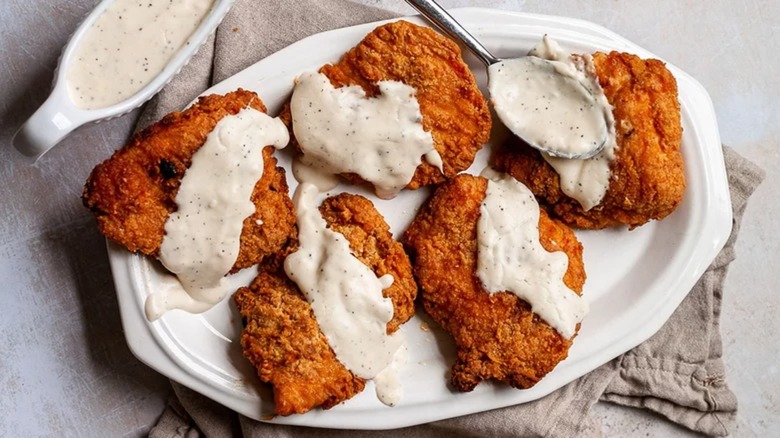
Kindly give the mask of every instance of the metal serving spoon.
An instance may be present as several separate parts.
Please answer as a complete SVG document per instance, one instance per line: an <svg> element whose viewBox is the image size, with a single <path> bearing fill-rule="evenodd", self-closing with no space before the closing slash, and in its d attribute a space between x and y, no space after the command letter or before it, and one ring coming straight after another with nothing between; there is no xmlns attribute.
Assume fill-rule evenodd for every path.
<svg viewBox="0 0 780 438"><path fill-rule="evenodd" d="M531 56L514 60L505 60L495 57L474 37L434 0L405 0L414 8L434 24L451 37L464 43L488 68L492 100L498 116L512 132L534 148L551 156L572 159L588 159L599 153L605 146L609 137L608 123L604 114L604 108L585 85L573 77L561 73L561 68L554 63L542 58ZM522 73L530 72L543 80L537 83L535 92L543 92L545 97L565 95L572 96L589 104L572 109L566 108L566 127L560 126L559 120L545 119L546 115L540 115L542 123L526 121L521 114L510 113L497 105L497 98L513 103L517 90L528 89L528 82L514 84L513 91L500 97L492 85L500 76L503 81L508 79L507 70L501 75L501 67L508 62L522 61ZM575 136L581 144L574 151L568 141L573 136L563 137L556 135L589 124L598 124L592 132ZM564 102L560 101L545 102L542 108L560 105L571 104L571 101ZM546 88L554 86L554 90L540 89L540 84ZM530 104L518 103L527 109ZM538 135L541 128L546 135ZM525 77L516 79L525 81Z"/></svg>

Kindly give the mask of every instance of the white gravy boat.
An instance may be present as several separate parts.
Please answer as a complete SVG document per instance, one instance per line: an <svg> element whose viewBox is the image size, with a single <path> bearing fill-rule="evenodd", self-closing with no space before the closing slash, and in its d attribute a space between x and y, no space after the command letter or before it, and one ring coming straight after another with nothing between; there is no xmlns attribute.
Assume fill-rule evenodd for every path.
<svg viewBox="0 0 780 438"><path fill-rule="evenodd" d="M135 94L116 104L98 109L83 109L76 106L69 96L65 77L75 52L83 38L102 13L112 4L114 0L103 0L82 22L64 48L55 71L51 94L37 111L21 126L14 136L12 143L18 151L34 160L38 159L75 129L87 123L109 119L123 115L142 105L160 91L187 63L207 39L216 29L231 7L235 0L215 0L210 10L187 41L180 47L161 72L149 83Z"/></svg>

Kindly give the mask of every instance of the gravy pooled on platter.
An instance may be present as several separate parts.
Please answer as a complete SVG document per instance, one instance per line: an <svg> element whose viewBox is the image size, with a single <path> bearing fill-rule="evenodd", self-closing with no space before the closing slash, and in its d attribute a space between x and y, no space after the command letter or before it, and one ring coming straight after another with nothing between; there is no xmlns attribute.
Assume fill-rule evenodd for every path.
<svg viewBox="0 0 780 438"><path fill-rule="evenodd" d="M77 47L67 70L66 79L69 95L74 104L80 108L89 110L104 108L118 103L130 97L150 83L165 67L174 55L186 42L210 10L214 0L148 0L144 1L130 0L114 0L87 31Z"/></svg>
<svg viewBox="0 0 780 438"><path fill-rule="evenodd" d="M295 137L303 152L302 163L321 172L330 174L353 173L373 184L379 197L386 199L395 197L412 179L423 158L443 172L442 158L435 148L431 134L423 130L421 113L414 88L398 81L381 81L377 83L381 95L369 98L361 87L354 85L335 89L327 77L320 73L307 72L300 76L293 92L290 106Z"/></svg>
<svg viewBox="0 0 780 438"><path fill-rule="evenodd" d="M224 298L228 291L225 286L225 275L229 273L238 256L244 220L255 212L256 208L251 198L254 187L262 177L264 168L263 149L267 146L282 148L289 143L289 133L281 120L251 108L246 108L236 114L222 118L208 136L202 147L193 155L191 165L185 173L175 199L178 209L170 215L165 224L165 234L160 249L160 261L168 270L177 275L183 289L173 288L160 290L147 298L145 310L148 320L157 320L166 310L181 309L194 313L206 311Z"/></svg>

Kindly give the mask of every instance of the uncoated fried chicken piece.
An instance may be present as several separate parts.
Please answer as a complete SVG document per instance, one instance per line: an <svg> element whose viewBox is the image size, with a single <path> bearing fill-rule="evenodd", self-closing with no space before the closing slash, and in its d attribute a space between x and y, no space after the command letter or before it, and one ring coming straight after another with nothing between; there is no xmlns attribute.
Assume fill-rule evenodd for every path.
<svg viewBox="0 0 780 438"><path fill-rule="evenodd" d="M193 154L204 144L208 135L223 117L236 114L248 106L265 113L265 105L254 92L240 89L225 95L211 95L202 97L191 107L181 112L173 112L134 136L127 145L114 153L112 157L95 167L85 185L82 200L95 216L99 229L105 236L132 251L156 257L165 233L165 223L169 215L176 209L175 198L184 175L191 163ZM232 271L252 266L270 254L279 251L293 232L295 219L284 171L273 156L274 148L269 146L263 149L264 169L263 176L256 184L251 199L256 206L256 212L244 220L239 254Z"/></svg>
<svg viewBox="0 0 780 438"><path fill-rule="evenodd" d="M634 228L653 220L660 220L672 213L681 202L686 185L682 155L680 151L682 131L676 80L662 62L654 59L643 60L631 53L594 53L593 59L599 81L609 102L612 106L616 124L616 139L618 147L615 158L611 164L612 177L607 191L601 203L588 211L584 210L576 200L565 195L560 188L558 175L538 152L514 137L495 154L492 161L494 167L513 176L528 186L550 213L570 226L593 229L624 225Z"/></svg>
<svg viewBox="0 0 780 438"><path fill-rule="evenodd" d="M461 51L456 43L429 28L401 20L375 28L355 47L345 54L337 64L323 66L320 70L336 88L351 85L360 85L371 98L379 93L377 82L390 80L399 81L414 88L423 118L422 122L424 130L431 133L435 147L443 161L444 175L434 166L424 161L420 164L407 188L416 189L422 186L440 183L469 167L478 151L488 141L492 122L489 109L472 73L461 57ZM356 174L343 174L351 183L359 184L364 181ZM291 117L288 104L280 117L291 126Z"/></svg>
<svg viewBox="0 0 780 438"><path fill-rule="evenodd" d="M295 243L288 250L261 266L259 275L248 288L239 288L234 297L245 322L241 340L245 355L256 368L262 381L270 383L273 387L276 415L287 415L306 412L317 407L328 409L364 390L365 381L351 373L337 358L318 325L310 305L295 283L287 278L283 266L284 257L295 250ZM393 240L389 227L370 201L358 195L341 194L324 200L320 211L329 228L342 234L348 240L353 254L379 277L388 273L394 276L393 284L382 292L393 301L394 315L387 325L388 334L393 333L413 315L417 286L412 274L411 264L401 244Z"/></svg>
<svg viewBox="0 0 780 438"><path fill-rule="evenodd" d="M490 293L485 290L476 274L478 248L477 239L477 225L487 186L487 180L481 177L461 174L439 187L429 202L420 212L404 235L403 241L412 256L415 275L420 285L422 301L425 311L453 337L457 345L457 359L451 370L451 384L460 391L471 391L483 380L493 378L507 383L516 388L530 388L567 356L572 340L563 338L558 332L531 312L529 305L511 292ZM568 287L580 294L586 277L582 257L582 247L569 227L550 219L542 210L539 222L540 242L547 251L564 251L570 261L563 280Z"/></svg>

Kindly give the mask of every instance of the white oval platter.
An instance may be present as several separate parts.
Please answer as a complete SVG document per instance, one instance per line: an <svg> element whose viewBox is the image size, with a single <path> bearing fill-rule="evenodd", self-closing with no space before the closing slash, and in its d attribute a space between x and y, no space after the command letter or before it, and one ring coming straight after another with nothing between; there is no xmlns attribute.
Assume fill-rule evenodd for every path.
<svg viewBox="0 0 780 438"><path fill-rule="evenodd" d="M370 383L360 395L330 410L315 410L304 415L270 418L274 404L270 390L255 377L255 372L242 355L239 339L241 318L230 298L200 316L173 310L154 323L148 323L143 312L146 295L174 279L156 263L109 243L109 254L127 341L135 356L159 372L249 417L275 423L330 428L367 429L398 428L528 402L546 395L625 352L652 336L666 321L724 245L730 233L732 221L729 193L715 114L709 96L700 84L676 67L668 65L678 82L684 132L682 143L688 185L682 205L663 222L651 223L635 230L579 231L588 278L583 293L591 307L568 358L532 389L518 391L500 383L484 382L471 393L456 393L447 386L448 369L454 358L454 346L449 338L418 309L417 315L403 327L409 341L410 359L401 376L405 390L402 402L391 409L377 401ZM564 48L576 53L616 50L630 52L645 58L658 57L598 25L574 19L469 8L456 10L452 13L498 57L522 56L546 33L559 41ZM272 115L278 112L291 91L295 76L336 60L382 21L326 32L306 38L270 56L209 89L204 94L225 93L240 87L258 92ZM386 217L396 238L401 235L430 190L405 191L393 201L381 201L363 189L341 185L334 192L345 190L366 195ZM492 145L507 135L499 126L468 172L477 173L484 167ZM486 79L483 64L467 54L466 59L484 91ZM287 170L291 194L297 184L291 176L289 151L279 154L280 162ZM251 269L233 277L236 286L252 281ZM405 17L414 23L428 25L420 17Z"/></svg>

